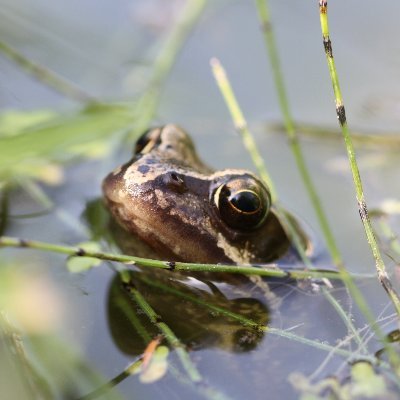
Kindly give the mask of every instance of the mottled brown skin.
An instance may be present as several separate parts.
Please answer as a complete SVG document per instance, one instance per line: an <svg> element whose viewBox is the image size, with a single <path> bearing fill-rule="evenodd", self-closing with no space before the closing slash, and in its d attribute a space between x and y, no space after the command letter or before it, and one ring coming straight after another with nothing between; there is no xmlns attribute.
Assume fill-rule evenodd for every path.
<svg viewBox="0 0 400 400"><path fill-rule="evenodd" d="M268 190L259 179L247 170L226 170L215 172L206 166L198 157L190 137L181 129L174 125L167 125L147 132L146 140L139 139L135 156L130 161L118 168L104 179L103 190L106 204L115 219L126 231L142 240L155 251L155 257L172 260L211 263L227 262L244 264L268 262L279 259L287 254L290 247L290 241L272 206L262 223L255 227L233 228L221 217L223 210L214 203L220 186L235 179L252 188L261 188L264 194ZM306 242L305 236L299 227L299 232Z"/></svg>

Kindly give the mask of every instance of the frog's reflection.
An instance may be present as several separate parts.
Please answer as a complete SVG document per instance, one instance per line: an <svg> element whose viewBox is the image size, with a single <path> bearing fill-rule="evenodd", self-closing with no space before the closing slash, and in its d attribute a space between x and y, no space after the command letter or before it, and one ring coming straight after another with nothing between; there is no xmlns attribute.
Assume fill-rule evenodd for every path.
<svg viewBox="0 0 400 400"><path fill-rule="evenodd" d="M203 273L196 278L174 272L152 270L129 271L131 281L147 301L174 332L181 341L191 349L201 349L215 347L234 352L244 352L255 348L261 341L264 333L262 328L269 322L269 310L263 302L252 297L254 285L249 285L249 280L239 275L229 276ZM140 355L149 341L160 333L156 327L152 325L130 296L119 275L116 275L110 284L107 302L109 327L115 342L122 352L132 355ZM100 200L96 199L86 205L85 218L92 230L94 238L101 238L112 244L116 244L124 253L150 258L158 258L154 251L140 241L129 235L111 218ZM244 323L246 319L254 324L250 327ZM211 278L220 282L214 283L210 282ZM224 290L219 290L222 285Z"/></svg>
<svg viewBox="0 0 400 400"><path fill-rule="evenodd" d="M244 352L256 348L263 338L263 327L268 323L269 315L267 307L257 299L235 295L231 293L227 296L213 284L209 282L202 282L196 279L182 277L182 280L173 280L167 271L163 271L148 273L141 271L130 271L130 281L184 345L193 350L215 347L232 352ZM125 285L118 274L111 282L108 295L108 318L111 334L116 344L122 352L131 355L138 355L142 353L150 340L160 333L131 297ZM245 322L249 320L253 322L253 327Z"/></svg>

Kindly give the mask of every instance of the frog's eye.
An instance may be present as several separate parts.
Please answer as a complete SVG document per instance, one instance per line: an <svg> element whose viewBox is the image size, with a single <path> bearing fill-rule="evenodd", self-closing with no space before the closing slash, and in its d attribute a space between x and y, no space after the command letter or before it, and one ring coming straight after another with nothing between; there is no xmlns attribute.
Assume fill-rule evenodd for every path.
<svg viewBox="0 0 400 400"><path fill-rule="evenodd" d="M257 182L252 179L237 177L218 187L214 194L214 202L217 207L223 221L232 228L237 229L248 230L255 229L265 221L271 205L271 200L270 195L266 188L261 183Z"/></svg>
<svg viewBox="0 0 400 400"><path fill-rule="evenodd" d="M141 137L137 140L135 147L134 154L136 155L141 154L145 154L151 151L155 146L160 144L161 140L161 128L153 128L155 129L150 129L143 133Z"/></svg>

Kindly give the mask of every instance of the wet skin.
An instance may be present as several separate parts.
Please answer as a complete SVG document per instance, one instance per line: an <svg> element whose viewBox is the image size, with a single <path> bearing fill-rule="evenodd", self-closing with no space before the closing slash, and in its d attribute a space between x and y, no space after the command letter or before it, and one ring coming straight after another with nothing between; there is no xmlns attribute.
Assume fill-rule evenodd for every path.
<svg viewBox="0 0 400 400"><path fill-rule="evenodd" d="M128 234L132 239L137 238L146 243L159 258L181 261L212 263L234 263L243 264L268 262L286 257L291 251L290 239L272 203L268 188L253 174L247 170L231 169L214 171L204 164L197 155L192 141L186 132L173 124L147 131L137 142L133 158L109 174L103 181L103 188L105 203L116 221ZM296 222L295 227L303 241L305 247L309 246L307 238Z"/></svg>

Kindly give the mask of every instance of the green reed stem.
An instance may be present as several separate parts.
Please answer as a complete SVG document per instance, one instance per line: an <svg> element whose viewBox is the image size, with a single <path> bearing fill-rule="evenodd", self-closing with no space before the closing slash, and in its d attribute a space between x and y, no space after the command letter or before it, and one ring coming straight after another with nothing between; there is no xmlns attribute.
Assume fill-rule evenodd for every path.
<svg viewBox="0 0 400 400"><path fill-rule="evenodd" d="M267 0L256 0L256 4L266 47L268 52L277 93L287 135L289 139L290 146L294 156L298 170L305 186L318 219L322 231L329 251L335 265L338 266L343 263L337 245L320 200L312 180L296 133L294 121L291 114L283 77L275 39L270 17L269 9Z"/></svg>
<svg viewBox="0 0 400 400"><path fill-rule="evenodd" d="M138 318L135 307L132 307L132 298L130 297L118 295L114 301L116 305L128 320L132 326L143 340L143 344L146 345L152 340L152 337L146 328ZM205 386L199 386L188 378L181 374L183 373L176 368L169 362L168 369L176 380L181 383L210 400L216 400L218 398L212 388ZM132 374L132 371L136 369L137 362L136 362L129 365L123 372L106 384L78 400L87 400L96 397L92 395L99 394L103 390L108 391L110 382L114 387L114 382L118 383L120 382L119 378L124 379ZM123 282L129 283L131 278L129 273L125 275L126 270L124 271L120 271L121 284ZM125 334L129 335L133 333L130 331Z"/></svg>
<svg viewBox="0 0 400 400"><path fill-rule="evenodd" d="M309 174L298 140L298 138L290 111L284 83L281 71L280 63L273 32L267 2L267 0L256 0L259 16L264 34L264 38L269 55L280 105L284 119L285 128L290 141L291 147L297 163L299 170L308 192L315 210L330 253L334 262L337 267L342 278L356 302L358 306L379 337L385 342L384 336L376 322L374 316L371 311L361 292L354 283L344 265L334 237L330 228L324 211ZM400 363L400 358L396 356L398 366ZM338 88L338 84L333 86Z"/></svg>
<svg viewBox="0 0 400 400"><path fill-rule="evenodd" d="M53 211L55 216L61 221L63 225L72 228L76 232L83 235L89 235L89 232L86 226L85 226L78 220L71 215L65 210L57 206L53 201L46 193L39 184L32 179L26 178L17 178L16 182L22 190L26 192L31 198L34 201L41 205L45 209Z"/></svg>
<svg viewBox="0 0 400 400"><path fill-rule="evenodd" d="M38 80L62 95L74 100L85 103L92 102L96 102L96 99L76 85L58 74L41 65L30 60L10 46L0 41L0 52L2 53L15 63L26 72L34 77Z"/></svg>
<svg viewBox="0 0 400 400"><path fill-rule="evenodd" d="M10 189L9 187L6 183L2 188L0 192L0 237L5 232L8 222L9 214L8 216L9 208L9 199Z"/></svg>
<svg viewBox="0 0 400 400"><path fill-rule="evenodd" d="M164 285L152 280L141 277L140 279L147 284L156 288L175 295L196 304L209 309L234 320L246 327L249 327L261 332L278 336L283 337L289 340L298 342L305 345L346 357L353 358L355 354L346 350L337 348L315 340L311 340L306 338L284 330L269 327L258 323L241 315L225 309L221 307L210 304L198 297L189 295L181 292L173 287Z"/></svg>
<svg viewBox="0 0 400 400"><path fill-rule="evenodd" d="M132 300L124 296L118 295L114 301L114 303L124 315L129 322L131 326L135 330L142 340L144 345L147 345L153 338L142 323L138 317L136 310L132 305ZM121 281L125 278L121 277Z"/></svg>
<svg viewBox="0 0 400 400"><path fill-rule="evenodd" d="M125 286L126 290L141 309L147 316L152 323L157 326L173 349L175 350L184 369L193 382L201 382L202 378L199 372L194 365L191 360L183 345L165 322L163 322L161 316L158 315L131 282Z"/></svg>
<svg viewBox="0 0 400 400"><path fill-rule="evenodd" d="M113 378L108 381L87 394L80 397L75 400L88 400L101 399L104 395L107 399L107 394L114 388L122 382L127 378L131 376L134 372L140 366L142 362L141 358L134 361L128 365L125 369Z"/></svg>
<svg viewBox="0 0 400 400"><path fill-rule="evenodd" d="M258 266L242 266L217 264L189 263L155 260L132 256L111 253L91 251L78 247L59 245L40 241L26 240L18 238L5 236L0 236L0 247L11 247L32 249L63 254L75 257L89 257L122 263L128 265L136 265L145 267L175 271L197 272L226 273L249 275L257 275L278 278L297 279L324 278L336 280L343 280L342 276L338 273L334 271L314 270L280 270L276 264L270 264ZM364 278L367 276L354 274L354 277Z"/></svg>
<svg viewBox="0 0 400 400"><path fill-rule="evenodd" d="M278 202L278 195L273 182L268 172L254 140L253 136L248 128L246 120L238 103L227 75L219 60L213 58L210 62L214 76L232 118L235 127L241 136L244 144L248 151L254 163L261 178L267 185L270 191L272 200L279 212L279 214L303 262L308 268L312 268L311 263L306 254L298 234L290 221L286 216L285 212Z"/></svg>
<svg viewBox="0 0 400 400"><path fill-rule="evenodd" d="M332 45L329 35L329 30L327 13L328 9L326 0L319 0L320 20L324 47L335 98L337 116L344 140L353 177L358 205L359 212L365 231L369 245L370 245L375 262L378 278L384 288L388 294L395 308L398 315L400 316L400 299L398 294L392 285L387 273L373 230L370 219L368 214L368 210L364 195L362 183L356 159L354 148L347 123L344 104L339 84L338 74L337 73L333 56Z"/></svg>
<svg viewBox="0 0 400 400"><path fill-rule="evenodd" d="M267 0L256 0L256 4L266 47L270 61L275 85L286 132L299 172L305 186L314 209L331 256L334 263L338 268L343 278L343 279L360 308L367 314L370 321L374 321L373 315L369 312L369 308L360 292L345 269L343 263L338 247L316 189L313 183L300 145L293 118L290 111L289 103L284 81L270 16L268 2ZM350 319L346 316L343 309L336 303L336 309L340 316L344 319L347 326L352 327ZM305 259L304 254L301 258Z"/></svg>
<svg viewBox="0 0 400 400"><path fill-rule="evenodd" d="M400 357L395 354L389 344L387 344L385 337L378 325L370 309L361 292L353 281L351 276L344 266L339 252L336 247L335 241L328 240L332 257L338 268L340 277L346 285L361 311L364 315L380 339L387 345L387 349L395 360L396 365L400 366ZM222 67L218 61L213 59L211 64L215 77L229 109L235 124L236 128L246 127L246 123L239 106L236 100L230 84ZM308 175L307 169L305 166L305 162L301 162L303 157L297 142L297 136L294 136L294 140L291 140L295 149L294 153L298 162L304 167L304 172ZM308 261L297 240L295 243L301 257L306 261ZM323 220L325 218L324 212L322 213ZM279 73L279 64L276 64ZM330 232L329 225L326 226ZM246 133L250 134L247 128ZM315 199L319 202L317 196Z"/></svg>
<svg viewBox="0 0 400 400"><path fill-rule="evenodd" d="M43 375L39 368L32 363L26 352L24 341L21 334L10 322L5 311L1 309L0 314L0 332L2 344L2 363L9 358L7 365L10 370L17 372L20 377L20 381L18 383L23 385L23 390L19 392L21 397L28 396L28 392L34 399L48 399L52 398L52 390L50 384ZM16 380L11 385L17 385Z"/></svg>
<svg viewBox="0 0 400 400"><path fill-rule="evenodd" d="M368 213L367 205L365 201L361 179L356 160L355 153L347 123L345 111L337 73L333 56L332 45L329 35L329 30L327 14L327 0L319 0L320 21L324 47L335 98L337 116L342 132L346 148L353 177L360 216L366 233L367 239L372 251L375 261L378 278L384 288L388 294L393 304L398 315L400 316L400 300L387 275L384 262L381 256L379 248L376 241ZM370 324L376 335L380 339L397 374L400 375L400 357L392 347L378 325L372 313L360 292L355 299L358 305ZM351 278L346 280L350 283L349 290L352 291L352 286L358 290L352 283ZM343 267L343 276L348 273Z"/></svg>
<svg viewBox="0 0 400 400"><path fill-rule="evenodd" d="M161 50L154 63L154 66L144 94L139 99L134 110L134 127L126 134L130 138L135 138L146 130L147 130L153 118L158 106L161 95L161 91L162 85L166 78L169 74L176 60L178 54L182 48L188 36L201 16L206 4L206 0L189 0L184 7L177 21L174 25Z"/></svg>
<svg viewBox="0 0 400 400"><path fill-rule="evenodd" d="M307 268L312 268L312 264L305 253L305 250L298 233L286 214L285 210L280 205L278 201L278 195L273 182L267 171L266 167L251 133L248 128L246 120L238 103L230 82L224 69L218 60L214 58L210 62L214 76L219 87L222 95L230 113L236 129L242 137L244 143L257 169L260 176L270 189L272 200L278 210L280 217L285 228L289 234L298 253Z"/></svg>
<svg viewBox="0 0 400 400"><path fill-rule="evenodd" d="M133 127L129 129L127 136L131 138L135 138L147 129L153 118L159 102L162 84L165 80L173 66L179 52L184 45L185 41L201 15L206 4L206 0L188 0L181 13L177 21L174 25L154 63L154 66L146 90L135 105L133 119L134 123ZM78 87L57 74L38 64L33 62L19 53L11 47L0 41L0 51L23 69L40 81L65 96L81 102L96 102L95 98Z"/></svg>
<svg viewBox="0 0 400 400"><path fill-rule="evenodd" d="M323 293L329 302L333 307L341 318L347 328L349 333L351 333L355 340L357 341L359 348L367 352L366 344L362 340L350 317L345 313L342 307L336 299L332 295L329 290L326 290L326 288L322 288Z"/></svg>
<svg viewBox="0 0 400 400"><path fill-rule="evenodd" d="M180 361L183 368L191 381L195 384L201 384L203 392L207 393L207 397L213 400L217 400L230 399L225 394L207 385L200 373L191 360L189 354L186 350L184 345L180 341L166 323L162 321L162 317L158 315L142 295L134 286L132 282L128 282L125 286L128 293L150 320L160 331L166 339L169 344L175 351Z"/></svg>
<svg viewBox="0 0 400 400"><path fill-rule="evenodd" d="M260 154L257 146L252 135L249 130L245 118L237 101L225 71L217 58L213 58L210 62L211 67L217 83L226 103L234 123L235 129L239 132L248 151L253 161L262 180L266 183L269 188L273 202L277 201L277 192L270 176L265 166L263 159Z"/></svg>
<svg viewBox="0 0 400 400"><path fill-rule="evenodd" d="M353 144L357 147L370 147L375 149L379 147L386 151L390 151L394 152L399 150L400 146L400 133L394 131L390 132L374 133L373 131L367 132L362 132L360 131L356 132L352 130L351 135ZM316 138L316 139L337 141L343 139L340 130L337 128L332 128L325 126L319 126L314 124L304 123L295 123L296 132L302 136ZM268 132L283 133L285 130L285 126L278 122L276 123L269 123L265 126Z"/></svg>

